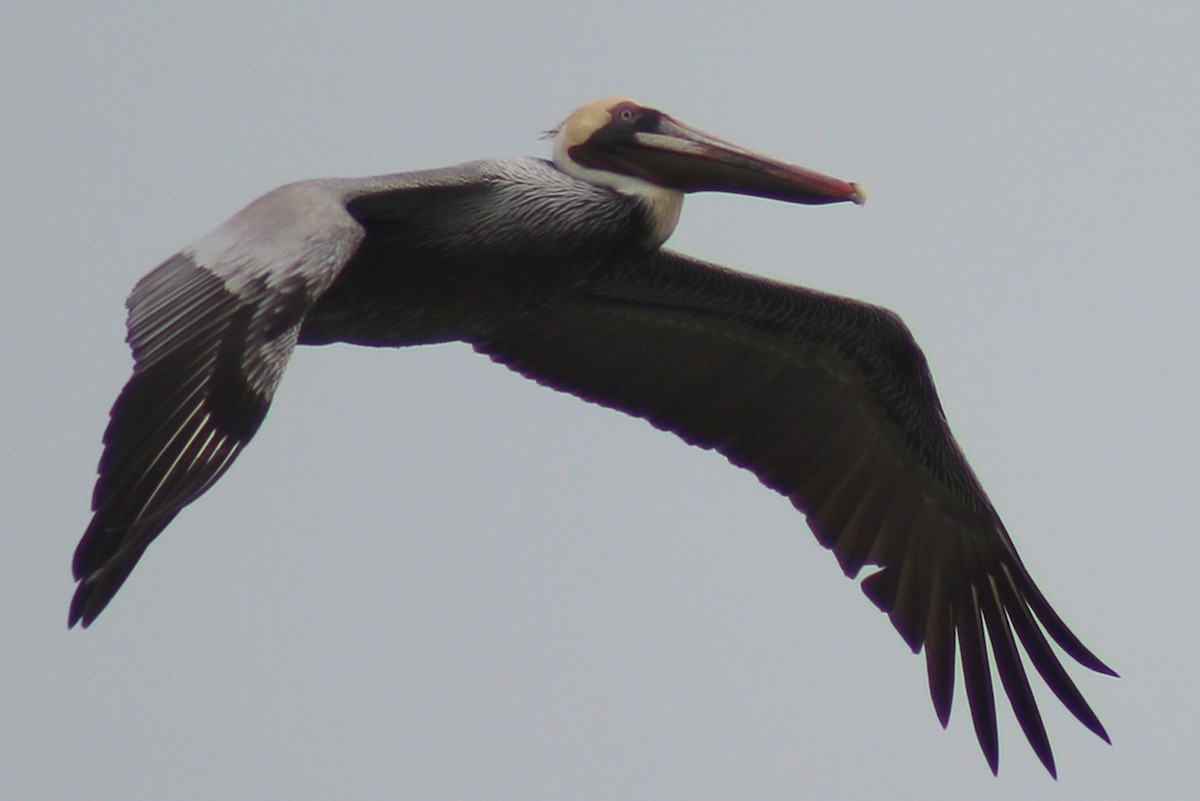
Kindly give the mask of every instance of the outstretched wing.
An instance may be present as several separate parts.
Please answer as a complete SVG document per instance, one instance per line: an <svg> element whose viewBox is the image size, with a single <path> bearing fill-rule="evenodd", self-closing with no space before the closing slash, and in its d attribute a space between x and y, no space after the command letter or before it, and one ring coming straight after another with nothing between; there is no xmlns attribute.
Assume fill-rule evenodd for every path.
<svg viewBox="0 0 1200 801"><path fill-rule="evenodd" d="M134 372L112 409L93 499L93 518L77 548L72 566L79 585L72 601L68 623L89 625L110 601L149 544L185 506L195 500L224 473L261 424L308 313L358 253L368 231L347 207L359 202L396 217L415 214L452 189L455 194L489 191L504 165L482 160L447 168L354 179L311 180L283 186L258 199L214 231L162 264L139 282L129 298L128 337L135 360Z"/></svg>
<svg viewBox="0 0 1200 801"><path fill-rule="evenodd" d="M288 185L260 198L207 237L164 262L137 284L128 301L128 339L135 361L134 372L112 409L93 497L94 515L76 551L72 568L79 584L70 608L69 623L89 625L113 597L151 541L170 523L177 513L209 488L230 465L261 424L297 338L299 324L316 297L326 289L357 247L363 232L344 210L340 195L327 181Z"/></svg>
<svg viewBox="0 0 1200 801"><path fill-rule="evenodd" d="M1054 774L1053 756L1016 643L1058 697L1090 729L1107 740L1104 729L1063 668L1042 630L1075 659L1094 670L1111 673L1065 626L1030 578L1001 522L947 427L924 356L899 318L881 308L720 269L665 251L605 267L572 293L545 298L530 311L490 327L473 341L477 350L540 383L643 418L697 446L715 449L791 500L804 513L821 544L833 550L847 576L855 577L866 563L880 567L863 581L863 590L886 613L914 652L925 648L932 699L940 721L947 725L952 699L957 644L978 739L994 773L998 765L997 730L987 642L1019 722L1039 758Z"/></svg>

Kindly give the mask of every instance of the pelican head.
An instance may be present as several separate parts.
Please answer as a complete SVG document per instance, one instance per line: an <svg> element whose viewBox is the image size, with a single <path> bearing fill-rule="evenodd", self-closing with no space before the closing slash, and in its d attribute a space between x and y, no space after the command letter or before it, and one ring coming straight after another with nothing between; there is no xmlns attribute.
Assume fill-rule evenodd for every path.
<svg viewBox="0 0 1200 801"><path fill-rule="evenodd" d="M744 194L796 203L821 204L847 201L862 205L866 196L857 185L764 156L693 128L663 113L622 96L599 101L578 108L561 124L555 135L553 160L559 170L578 179L642 199L650 212L657 247L665 241L676 227L684 193L710 191Z"/></svg>

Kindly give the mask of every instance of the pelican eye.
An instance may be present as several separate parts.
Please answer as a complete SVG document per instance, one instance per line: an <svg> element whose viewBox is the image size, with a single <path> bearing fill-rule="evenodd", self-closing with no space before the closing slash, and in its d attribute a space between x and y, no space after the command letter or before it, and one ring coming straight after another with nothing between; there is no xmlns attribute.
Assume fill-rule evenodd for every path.
<svg viewBox="0 0 1200 801"><path fill-rule="evenodd" d="M613 132L652 132L658 129L662 115L656 110L639 106L633 103L623 103L611 109L610 114L610 127Z"/></svg>
<svg viewBox="0 0 1200 801"><path fill-rule="evenodd" d="M630 105L622 105L615 110L613 115L616 121L624 123L631 123L635 121L639 115L636 109Z"/></svg>

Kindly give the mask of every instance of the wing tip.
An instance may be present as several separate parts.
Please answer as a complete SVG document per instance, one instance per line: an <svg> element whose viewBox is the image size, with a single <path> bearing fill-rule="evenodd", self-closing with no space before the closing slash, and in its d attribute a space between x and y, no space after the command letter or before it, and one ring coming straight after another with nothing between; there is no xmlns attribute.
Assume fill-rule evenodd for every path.
<svg viewBox="0 0 1200 801"><path fill-rule="evenodd" d="M84 582L79 585L71 601L68 617L68 628L72 629L78 626L83 629L87 629L106 605L107 601L100 603L97 609L94 601L96 597L92 592L88 584Z"/></svg>
<svg viewBox="0 0 1200 801"><path fill-rule="evenodd" d="M68 616L68 628L73 628L77 625L84 629L88 628L110 603L123 585L144 552L144 547L113 561L85 571L78 583L70 604Z"/></svg>
<svg viewBox="0 0 1200 801"><path fill-rule="evenodd" d="M983 748L984 754L990 770L993 776L998 776L999 768L999 753L998 746L990 749L983 745L982 739L980 743Z"/></svg>

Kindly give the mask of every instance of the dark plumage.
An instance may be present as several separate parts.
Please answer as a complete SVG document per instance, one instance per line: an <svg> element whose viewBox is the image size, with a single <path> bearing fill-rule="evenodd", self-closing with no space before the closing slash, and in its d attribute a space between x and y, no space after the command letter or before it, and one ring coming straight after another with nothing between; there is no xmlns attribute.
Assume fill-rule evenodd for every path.
<svg viewBox="0 0 1200 801"><path fill-rule="evenodd" d="M1053 756L1021 658L1021 649L1061 702L1088 728L1108 740L1103 727L1062 667L1043 631L1081 665L1112 674L1065 626L1030 578L994 508L949 431L924 356L899 318L885 309L724 269L658 248L675 223L683 190L716 188L809 203L862 199L857 187L765 159L694 131L662 114L620 100L584 107L563 124L554 163L533 159L477 162L453 168L354 180L319 180L287 185L259 199L211 234L160 265L138 284L129 300L129 340L137 364L113 408L93 501L95 514L75 554L76 591L69 622L89 625L113 597L151 541L222 474L261 424L294 345L341 341L386 347L462 339L493 359L540 383L647 420L694 445L718 451L791 500L849 577L874 564L862 587L915 652L925 648L933 704L944 726L950 713L956 648L961 653L966 690L980 744L994 772L999 754L988 647L1018 720L1039 758L1053 774Z"/></svg>

